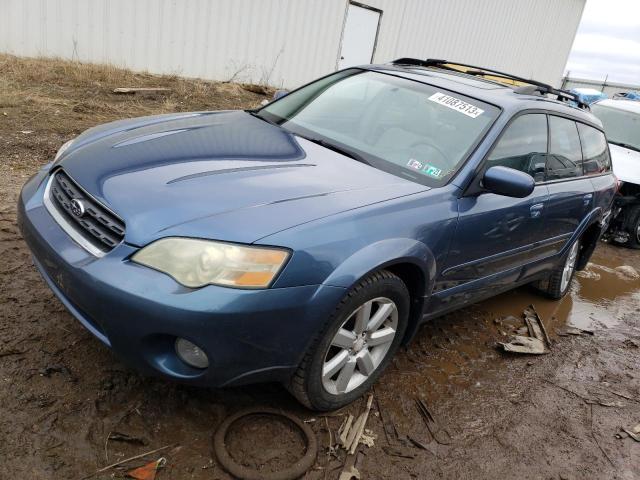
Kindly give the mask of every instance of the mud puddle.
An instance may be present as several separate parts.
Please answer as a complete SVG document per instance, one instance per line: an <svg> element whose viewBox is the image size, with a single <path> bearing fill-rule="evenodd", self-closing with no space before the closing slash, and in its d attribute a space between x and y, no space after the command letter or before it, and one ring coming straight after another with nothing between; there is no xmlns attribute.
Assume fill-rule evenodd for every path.
<svg viewBox="0 0 640 480"><path fill-rule="evenodd" d="M409 434L420 430L424 427L416 421L415 398L422 398L441 409L455 409L454 404L466 403L465 413L455 421L467 424L464 435L486 433L487 426L474 417L475 413L487 407L481 399L505 390L502 395L507 398L516 395L504 385L520 373L508 368L510 363L519 362L525 369L534 364L535 357L505 354L495 347L497 342L507 340L519 327L524 327L523 310L532 303L544 322L551 337L557 341L557 332L568 326L597 331L616 327L626 315L637 311L640 303L640 279L635 268L628 266L637 263L635 251L613 247L604 247L597 250L587 268L575 277L569 294L560 301L547 300L530 287L524 287L508 292L433 321L423 327L405 353L395 358L393 370L386 375L377 390L382 390L380 400L396 428ZM404 393L401 398L396 397L399 391Z"/></svg>
<svg viewBox="0 0 640 480"><path fill-rule="evenodd" d="M634 268L623 262L635 252L631 250L610 248L606 250L602 249L597 250L586 269L577 273L572 285L570 294L560 301L548 300L538 295L529 288L521 288L478 304L478 307L494 313L497 317L513 315L520 318L524 307L532 303L552 332L567 325L585 329L593 329L610 328L618 325L622 317L636 311L640 296L640 277Z"/></svg>

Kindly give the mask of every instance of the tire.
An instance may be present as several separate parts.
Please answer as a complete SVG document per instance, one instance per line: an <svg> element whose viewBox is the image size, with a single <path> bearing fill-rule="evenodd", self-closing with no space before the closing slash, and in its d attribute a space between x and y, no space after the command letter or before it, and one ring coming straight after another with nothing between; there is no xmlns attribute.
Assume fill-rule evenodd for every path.
<svg viewBox="0 0 640 480"><path fill-rule="evenodd" d="M629 234L629 238L627 242L626 241L626 246L635 249L640 249L640 205L635 205L630 207L626 213L625 229Z"/></svg>
<svg viewBox="0 0 640 480"><path fill-rule="evenodd" d="M571 246L568 253L550 275L547 279L538 283L536 287L541 293L549 298L557 300L563 298L569 290L575 271L576 264L580 253L581 248L580 240L576 240Z"/></svg>
<svg viewBox="0 0 640 480"><path fill-rule="evenodd" d="M366 277L350 289L338 305L320 333L313 341L287 387L290 392L303 404L312 410L325 411L337 409L354 401L366 392L376 381L400 346L407 327L410 305L410 295L404 282L391 272L381 270ZM326 374L323 379L323 370Z"/></svg>

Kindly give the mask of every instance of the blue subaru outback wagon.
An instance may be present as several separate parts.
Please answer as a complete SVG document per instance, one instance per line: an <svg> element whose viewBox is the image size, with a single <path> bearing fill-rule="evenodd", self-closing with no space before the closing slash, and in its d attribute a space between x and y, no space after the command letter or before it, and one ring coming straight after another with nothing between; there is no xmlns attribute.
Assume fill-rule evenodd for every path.
<svg viewBox="0 0 640 480"><path fill-rule="evenodd" d="M123 120L92 128L61 147L56 157L25 184L19 200L20 225L39 271L66 307L93 335L138 369L192 384L216 387L262 381L282 381L303 404L318 410L334 409L355 399L372 386L401 345L409 341L422 322L522 284L534 284L543 294L556 299L566 294L574 273L586 264L608 220L616 183L601 123L586 110L568 105L574 97L544 84L485 69L438 60L401 59L389 64L351 68L326 76L253 111L196 112Z"/></svg>

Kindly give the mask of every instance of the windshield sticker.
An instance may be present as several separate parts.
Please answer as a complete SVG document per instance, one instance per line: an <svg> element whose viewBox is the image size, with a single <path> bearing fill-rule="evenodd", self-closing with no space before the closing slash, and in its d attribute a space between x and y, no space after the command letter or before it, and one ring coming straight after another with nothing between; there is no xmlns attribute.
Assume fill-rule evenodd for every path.
<svg viewBox="0 0 640 480"><path fill-rule="evenodd" d="M442 170L434 166L427 164L426 164L422 170L423 173L434 178L440 178L442 175Z"/></svg>
<svg viewBox="0 0 640 480"><path fill-rule="evenodd" d="M485 111L477 107L464 101L440 92L438 92L429 97L429 100L464 114L472 118L476 118L481 115Z"/></svg>
<svg viewBox="0 0 640 480"><path fill-rule="evenodd" d="M412 169L417 170L419 171L423 169L424 165L420 162L412 158L408 161L407 166Z"/></svg>

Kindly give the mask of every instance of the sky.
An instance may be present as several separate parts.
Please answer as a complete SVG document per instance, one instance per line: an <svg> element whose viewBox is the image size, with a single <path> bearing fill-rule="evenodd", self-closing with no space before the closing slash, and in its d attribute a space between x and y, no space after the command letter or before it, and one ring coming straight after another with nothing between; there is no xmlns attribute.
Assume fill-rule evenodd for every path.
<svg viewBox="0 0 640 480"><path fill-rule="evenodd" d="M640 85L640 0L587 0L584 12L566 68L571 77L602 80L608 75L608 81Z"/></svg>

